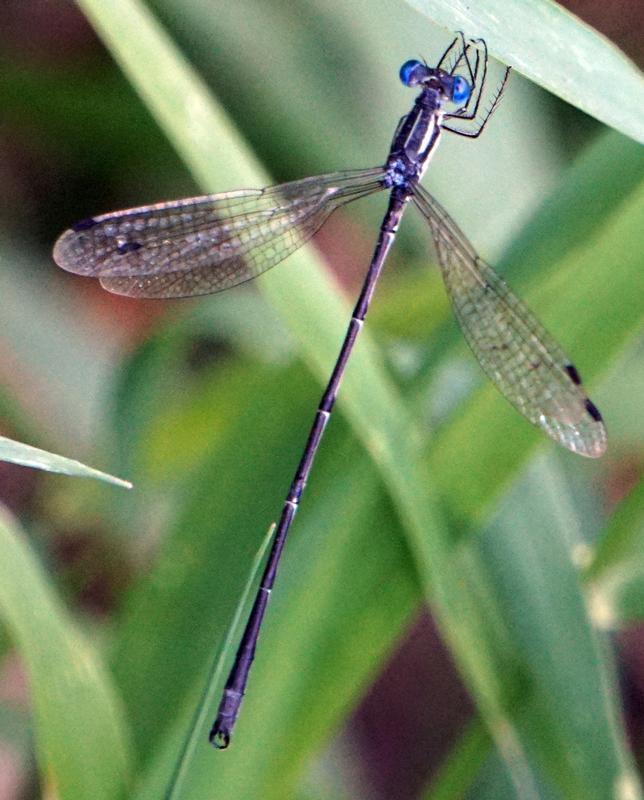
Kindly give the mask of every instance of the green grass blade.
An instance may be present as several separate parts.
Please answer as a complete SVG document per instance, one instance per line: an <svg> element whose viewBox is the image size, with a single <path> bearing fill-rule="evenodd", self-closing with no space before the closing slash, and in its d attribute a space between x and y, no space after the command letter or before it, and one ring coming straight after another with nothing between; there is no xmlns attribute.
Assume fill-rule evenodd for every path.
<svg viewBox="0 0 644 800"><path fill-rule="evenodd" d="M640 481L618 508L601 540L593 560L586 573L592 604L592 610L598 625L608 629L630 623L641 622L644 618L644 484Z"/></svg>
<svg viewBox="0 0 644 800"><path fill-rule="evenodd" d="M98 655L92 650L59 603L15 522L3 511L0 521L0 611L26 665L36 721L36 744L45 795L50 791L63 800L112 800L127 789L131 778L129 734L124 721L120 701Z"/></svg>
<svg viewBox="0 0 644 800"><path fill-rule="evenodd" d="M629 783L637 787L632 760L627 748L617 703L617 686L612 658L588 613L586 600L573 559L576 548L575 531L581 526L562 471L538 461L513 490L477 540L473 540L464 548L473 560L478 582L488 583L493 589L504 630L511 636L510 669L516 676L515 686L524 690L515 699L518 728L522 739L546 775L564 797L602 798L610 795L614 786ZM504 694L513 683L505 681ZM486 626L490 623L482 617L479 624Z"/></svg>
<svg viewBox="0 0 644 800"><path fill-rule="evenodd" d="M125 488L132 488L132 484L128 481L116 477L90 467L78 461L61 456L35 447L0 436L0 460L6 461L24 466L77 477L86 477L104 481Z"/></svg>
<svg viewBox="0 0 644 800"><path fill-rule="evenodd" d="M484 38L491 54L564 100L640 142L644 142L644 75L612 42L561 6L550 0L483 0L472 5L456 4L447 0L407 0L419 12L451 31L461 30L468 36Z"/></svg>
<svg viewBox="0 0 644 800"><path fill-rule="evenodd" d="M423 800L451 800L456 797L464 797L478 774L484 761L492 751L492 743L488 731L479 718L475 718L468 726L433 780L428 788L422 795Z"/></svg>
<svg viewBox="0 0 644 800"><path fill-rule="evenodd" d="M207 728L213 721L209 710L218 704L221 698L221 688L226 676L223 671L226 661L235 656L236 648L235 642L239 639L245 623L244 615L266 552L274 537L275 523L269 529L253 561L246 584L242 593L221 650L213 660L202 697L197 706L189 727L184 747L181 752L172 777L164 796L169 800L177 800L181 798L185 780L198 747Z"/></svg>

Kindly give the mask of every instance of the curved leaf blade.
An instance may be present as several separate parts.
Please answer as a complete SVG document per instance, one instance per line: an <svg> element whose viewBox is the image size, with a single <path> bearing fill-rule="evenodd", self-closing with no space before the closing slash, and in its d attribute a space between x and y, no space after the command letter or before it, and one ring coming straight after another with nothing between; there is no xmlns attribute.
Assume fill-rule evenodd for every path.
<svg viewBox="0 0 644 800"><path fill-rule="evenodd" d="M562 99L640 142L644 142L644 77L639 69L608 39L558 4L549 0L533 0L527 3L520 0L487 0L473 4L454 3L449 0L407 0L419 12L451 31L461 30L468 36L484 38L490 53Z"/></svg>

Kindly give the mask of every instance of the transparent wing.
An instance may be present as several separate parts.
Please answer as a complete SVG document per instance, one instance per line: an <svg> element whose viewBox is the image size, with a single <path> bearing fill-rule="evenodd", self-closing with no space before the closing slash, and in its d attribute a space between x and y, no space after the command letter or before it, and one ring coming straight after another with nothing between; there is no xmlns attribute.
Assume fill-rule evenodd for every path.
<svg viewBox="0 0 644 800"><path fill-rule="evenodd" d="M599 457L606 449L606 433L600 413L583 391L579 374L560 347L507 285L478 255L446 211L421 186L415 186L413 200L430 226L444 280L454 311L465 337L483 369L507 399L529 420L566 448L584 456Z"/></svg>
<svg viewBox="0 0 644 800"><path fill-rule="evenodd" d="M54 247L54 259L61 268L77 274L98 277L105 288L116 293L137 297L184 297L218 292L254 278L281 261L307 241L335 209L353 200L381 190L384 170L380 168L333 173L299 180L260 190L242 190L150 205L106 214L81 221L61 235Z"/></svg>

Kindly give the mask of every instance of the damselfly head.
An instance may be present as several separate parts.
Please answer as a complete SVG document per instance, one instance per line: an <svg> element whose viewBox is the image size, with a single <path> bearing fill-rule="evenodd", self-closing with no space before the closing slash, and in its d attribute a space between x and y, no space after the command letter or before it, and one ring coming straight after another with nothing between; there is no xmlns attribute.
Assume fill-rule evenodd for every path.
<svg viewBox="0 0 644 800"><path fill-rule="evenodd" d="M450 101L460 105L468 101L471 93L471 86L465 78L459 75L453 75L440 68L433 68L424 63L417 60L409 60L403 64L400 70L400 78L403 84L410 87L421 85L431 87L439 91Z"/></svg>

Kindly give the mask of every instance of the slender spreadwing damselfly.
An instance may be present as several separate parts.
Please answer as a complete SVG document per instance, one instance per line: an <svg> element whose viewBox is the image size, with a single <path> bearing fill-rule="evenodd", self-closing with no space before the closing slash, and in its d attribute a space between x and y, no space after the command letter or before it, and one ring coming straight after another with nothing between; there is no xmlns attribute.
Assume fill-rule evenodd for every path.
<svg viewBox="0 0 644 800"><path fill-rule="evenodd" d="M417 60L407 61L400 69L402 84L420 91L410 112L400 119L384 166L319 175L260 190L242 190L149 205L85 219L62 234L53 249L57 265L79 275L97 277L107 290L132 297L175 298L215 293L248 281L276 265L312 237L335 209L377 192L388 191L388 204L371 261L336 362L318 408L274 533L272 547L209 738L219 748L227 747L240 708L266 607L286 540L339 389L344 370L364 321L383 264L395 237L405 207L410 200L428 224L452 307L465 337L484 371L519 412L561 445L578 454L598 458L606 448L606 433L599 411L584 393L578 371L561 349L509 287L480 257L449 215L419 183L444 131L476 139L480 135L501 98L510 69L506 70L494 93L483 103L488 63L486 43L458 35L434 67Z"/></svg>

